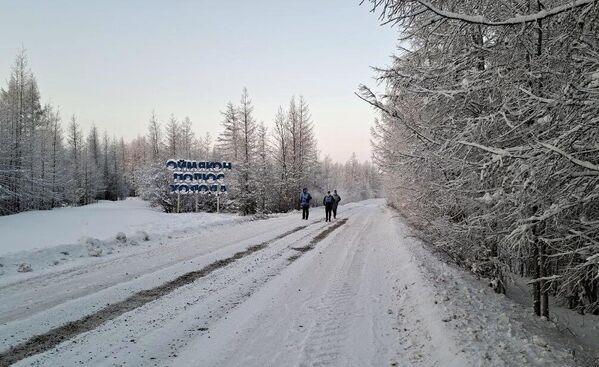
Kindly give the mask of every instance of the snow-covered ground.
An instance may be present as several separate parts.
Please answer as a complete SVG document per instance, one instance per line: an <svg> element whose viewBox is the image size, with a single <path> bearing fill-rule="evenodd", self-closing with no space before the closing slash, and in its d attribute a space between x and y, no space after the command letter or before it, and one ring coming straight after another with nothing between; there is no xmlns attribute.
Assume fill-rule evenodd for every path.
<svg viewBox="0 0 599 367"><path fill-rule="evenodd" d="M247 219L231 214L190 213L168 214L149 206L147 202L134 198L116 202L106 201L80 207L61 208L48 211L33 211L7 216L0 216L0 285L10 276L26 277L28 272L38 273L49 268L72 266L74 261L78 264L97 261L114 253L131 253L137 251L134 247L142 245L146 247L165 242L174 238L181 238L207 229Z"/></svg>
<svg viewBox="0 0 599 367"><path fill-rule="evenodd" d="M230 220L237 216L230 214L186 213L173 215L165 213L156 208L151 208L148 203L137 198L130 198L123 201L100 201L99 203L78 207L59 208L48 211L33 211L0 217L0 232L2 239L0 246L0 255L14 252L51 247L58 245L75 243L82 238L89 237L103 240L114 237L118 232L125 232L131 234L137 231L158 232L173 232L187 229L191 227Z"/></svg>
<svg viewBox="0 0 599 367"><path fill-rule="evenodd" d="M568 309L563 305L558 303L550 296L550 314L549 318L551 323L562 333L570 336L583 346L590 350L595 350L599 356L599 316L590 314L580 314L572 310ZM530 310L532 307L531 287L528 283L529 279L521 278L512 274L512 279L509 279L506 293L510 299L515 301L526 307ZM599 358L596 364L599 365Z"/></svg>
<svg viewBox="0 0 599 367"><path fill-rule="evenodd" d="M302 221L296 213L259 221L234 222L166 241L163 245L138 246L135 253L115 253L88 263L66 265L61 269L49 267L45 273L0 284L0 366L12 361L21 366L125 365L130 366L455 366L592 366L593 352L578 345L575 339L550 323L530 316L530 310L489 289L485 283L437 259L379 199L341 206L338 220L326 224L320 209L313 209L310 221Z"/></svg>

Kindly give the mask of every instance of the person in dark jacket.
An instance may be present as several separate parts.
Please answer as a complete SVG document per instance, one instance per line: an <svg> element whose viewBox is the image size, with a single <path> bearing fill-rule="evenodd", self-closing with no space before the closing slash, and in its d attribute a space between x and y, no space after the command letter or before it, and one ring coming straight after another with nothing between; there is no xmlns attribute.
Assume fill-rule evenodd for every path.
<svg viewBox="0 0 599 367"><path fill-rule="evenodd" d="M310 194L307 189L305 187L300 195L300 205L302 209L302 219L308 220L309 212L310 202L312 198Z"/></svg>
<svg viewBox="0 0 599 367"><path fill-rule="evenodd" d="M335 200L333 196L331 194L329 190L323 199L323 204L325 207L325 219L326 223L331 221L331 216L333 207Z"/></svg>
<svg viewBox="0 0 599 367"><path fill-rule="evenodd" d="M332 208L333 218L336 219L337 210L339 202L341 201L341 197L338 195L337 190L334 190L333 196L334 200L335 200Z"/></svg>

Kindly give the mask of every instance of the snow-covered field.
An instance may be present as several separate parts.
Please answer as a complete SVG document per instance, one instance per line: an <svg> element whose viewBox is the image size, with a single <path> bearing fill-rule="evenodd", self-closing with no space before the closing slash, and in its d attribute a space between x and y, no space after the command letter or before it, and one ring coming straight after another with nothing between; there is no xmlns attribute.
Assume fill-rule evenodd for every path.
<svg viewBox="0 0 599 367"><path fill-rule="evenodd" d="M137 198L130 198L123 201L101 201L97 203L79 207L60 208L49 211L33 211L7 216L0 217L0 231L2 238L0 245L0 255L20 251L51 247L62 244L72 244L86 237L96 238L102 240L112 238L119 232L125 232L131 234L137 231L143 231L159 233L174 232L188 229L192 227L231 220L239 216L228 214L192 213L185 213L173 215L165 213L158 209L149 207L148 203Z"/></svg>
<svg viewBox="0 0 599 367"><path fill-rule="evenodd" d="M147 247L163 243L174 238L183 238L197 232L247 219L231 214L190 213L174 214L164 213L157 209L149 207L148 203L131 197L130 199L116 202L106 201L80 207L61 208L48 211L34 211L0 217L0 284L10 276L24 277L24 273L45 271L49 268L71 266L73 262L79 264L98 261L97 258L109 256L115 253L128 254L138 251L137 246Z"/></svg>
<svg viewBox="0 0 599 367"><path fill-rule="evenodd" d="M224 225L207 227L176 238L165 238L162 244L137 245L134 252L123 251L82 263L72 262L21 278L14 276L0 286L0 366L14 362L20 366L124 366L461 366L591 366L592 352L579 346L574 339L550 323L530 316L530 310L492 291L485 283L440 261L425 248L381 199L341 206L338 220L325 224L322 209L313 209L310 221L302 221L296 213L258 221L232 221Z"/></svg>

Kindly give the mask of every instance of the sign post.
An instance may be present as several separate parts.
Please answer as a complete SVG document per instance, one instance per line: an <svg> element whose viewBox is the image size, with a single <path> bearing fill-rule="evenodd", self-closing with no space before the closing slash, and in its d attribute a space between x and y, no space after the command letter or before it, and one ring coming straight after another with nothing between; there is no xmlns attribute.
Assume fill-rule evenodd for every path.
<svg viewBox="0 0 599 367"><path fill-rule="evenodd" d="M172 170L172 182L169 186L171 195L177 193L177 214L181 211L180 195L194 194L195 204L195 211L198 212L198 199L197 194L216 194L217 202L217 213L220 213L220 194L227 194L227 187L224 183L225 171L233 169L231 162L217 162L168 159L166 163L166 168Z"/></svg>

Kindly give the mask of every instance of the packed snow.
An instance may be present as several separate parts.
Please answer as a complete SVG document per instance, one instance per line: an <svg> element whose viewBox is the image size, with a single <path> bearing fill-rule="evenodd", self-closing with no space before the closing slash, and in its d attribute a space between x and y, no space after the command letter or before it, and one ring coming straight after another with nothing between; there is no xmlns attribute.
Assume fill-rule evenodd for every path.
<svg viewBox="0 0 599 367"><path fill-rule="evenodd" d="M11 353L10 348L53 330L68 322L80 323L85 316L96 317L108 304L125 303L137 294L182 279L203 269L212 269L159 295L91 328L59 340L46 350L37 351L15 363L20 366L42 365L65 366L75 365L246 366L326 365L341 366L590 366L595 355L555 324L531 316L531 310L491 290L485 282L438 259L380 199L341 206L338 219L326 224L320 209L313 209L310 220L304 222L296 212L260 221L234 222L220 228L173 239L168 245L151 246L132 255L116 254L100 262L85 264L0 286L3 302L0 306L0 358Z"/></svg>

